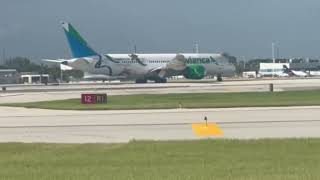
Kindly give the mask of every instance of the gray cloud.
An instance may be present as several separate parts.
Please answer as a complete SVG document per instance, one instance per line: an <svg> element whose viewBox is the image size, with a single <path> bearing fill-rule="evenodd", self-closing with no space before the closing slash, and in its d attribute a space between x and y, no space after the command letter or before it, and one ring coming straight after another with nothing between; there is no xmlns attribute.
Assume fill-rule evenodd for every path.
<svg viewBox="0 0 320 180"><path fill-rule="evenodd" d="M137 0L133 1L125 0L93 0L89 1L69 0L30 0L26 1L18 0L2 0L0 8L0 48L5 48L8 54L12 56L25 56L37 59L45 57L51 58L68 56L69 50L59 23L61 19L72 22L95 49L100 52L107 53L126 53L136 43L140 52L152 53L173 52L191 52L193 43L198 42L202 52L217 52L226 51L237 56L256 57L271 57L271 42L277 42L280 47L280 55L287 57L299 56L306 57L319 57L320 47L320 25L318 21L320 17L320 1L314 0L303 1L297 0L243 0L239 1L231 0L203 0L199 1L171 0Z"/></svg>

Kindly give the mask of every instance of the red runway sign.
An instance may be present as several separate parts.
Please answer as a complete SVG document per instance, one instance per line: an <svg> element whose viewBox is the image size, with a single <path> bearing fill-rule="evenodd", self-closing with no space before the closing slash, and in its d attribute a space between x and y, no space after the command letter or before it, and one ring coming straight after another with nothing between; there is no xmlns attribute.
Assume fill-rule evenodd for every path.
<svg viewBox="0 0 320 180"><path fill-rule="evenodd" d="M107 103L107 94L82 94L81 97L81 103L84 104L100 104Z"/></svg>

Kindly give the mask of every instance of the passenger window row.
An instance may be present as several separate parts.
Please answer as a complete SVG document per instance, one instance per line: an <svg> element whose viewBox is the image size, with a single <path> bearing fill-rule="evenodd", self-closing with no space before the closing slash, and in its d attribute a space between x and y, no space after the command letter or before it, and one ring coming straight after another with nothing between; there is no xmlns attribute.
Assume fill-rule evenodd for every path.
<svg viewBox="0 0 320 180"><path fill-rule="evenodd" d="M168 63L170 61L162 60L153 60L149 61L149 63Z"/></svg>
<svg viewBox="0 0 320 180"><path fill-rule="evenodd" d="M161 60L151 60L147 62L151 63L169 63L169 61ZM139 63L135 60L131 61L126 61L128 60L124 61L119 61L124 64L128 64Z"/></svg>

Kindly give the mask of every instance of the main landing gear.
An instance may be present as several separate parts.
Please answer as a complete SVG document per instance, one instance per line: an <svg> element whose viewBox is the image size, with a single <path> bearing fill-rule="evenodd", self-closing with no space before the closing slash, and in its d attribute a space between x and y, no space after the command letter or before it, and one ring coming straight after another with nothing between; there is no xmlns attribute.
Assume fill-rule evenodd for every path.
<svg viewBox="0 0 320 180"><path fill-rule="evenodd" d="M160 79L155 79L155 83L167 83L167 79L165 78L158 78Z"/></svg>
<svg viewBox="0 0 320 180"><path fill-rule="evenodd" d="M147 83L147 79L136 79L135 83L136 82L138 84L142 84Z"/></svg>
<svg viewBox="0 0 320 180"><path fill-rule="evenodd" d="M220 73L218 76L217 74L217 81L219 82L223 81L222 76Z"/></svg>
<svg viewBox="0 0 320 180"><path fill-rule="evenodd" d="M165 78L155 78L157 79L153 79L155 83L167 83L167 79ZM136 79L135 83L136 82L138 84L142 84L147 83L147 79L143 78L141 79Z"/></svg>

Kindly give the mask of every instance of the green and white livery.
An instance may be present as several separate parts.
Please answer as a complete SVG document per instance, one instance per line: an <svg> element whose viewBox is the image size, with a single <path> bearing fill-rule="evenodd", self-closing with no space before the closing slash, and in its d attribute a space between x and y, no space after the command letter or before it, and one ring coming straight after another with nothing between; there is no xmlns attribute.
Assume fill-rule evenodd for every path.
<svg viewBox="0 0 320 180"><path fill-rule="evenodd" d="M201 79L208 75L213 76L217 76L219 81L222 80L221 76L233 76L235 72L235 67L230 61L229 56L222 54L184 53L168 54L99 54L91 48L81 35L76 30L70 23L63 22L62 25L70 47L73 59L65 59L53 60L45 59L45 61L57 62L62 64L64 68L69 68L81 70L85 72L86 78L99 79L120 79L120 78L136 80L137 83L146 83L148 79L157 82L166 82L166 77L181 75L188 79Z"/></svg>

